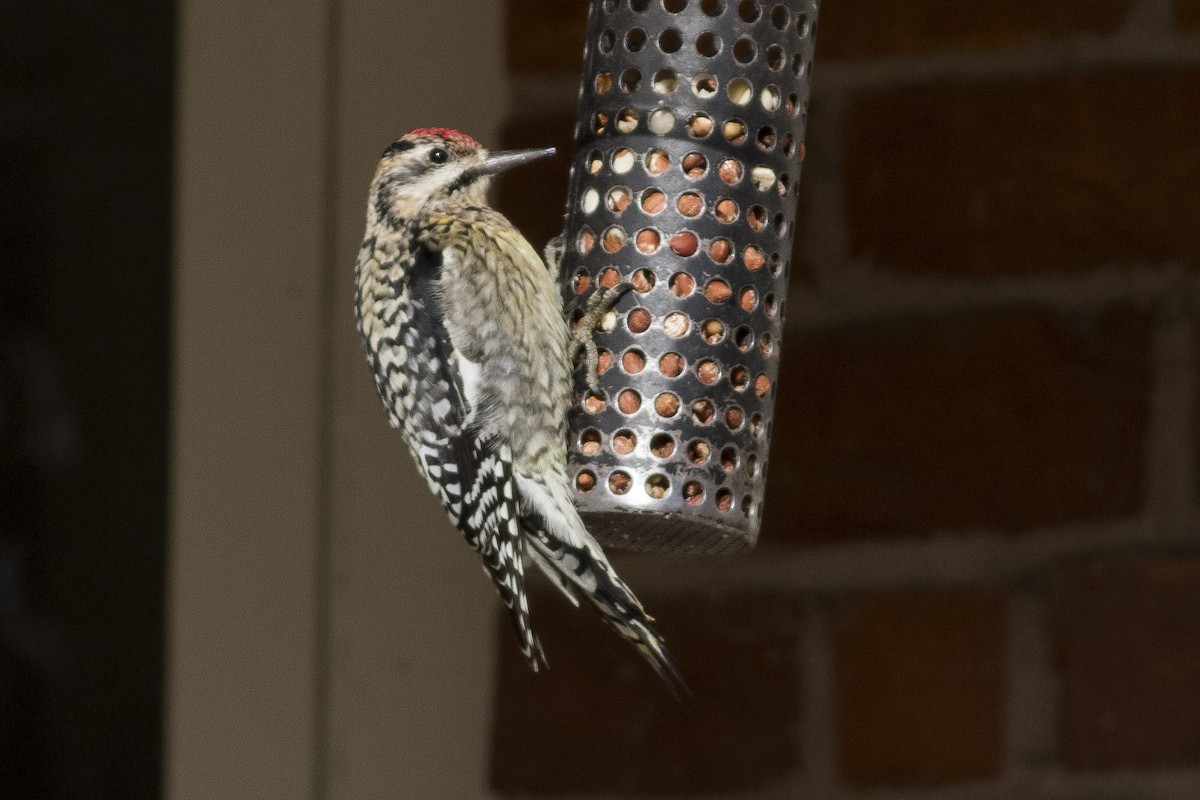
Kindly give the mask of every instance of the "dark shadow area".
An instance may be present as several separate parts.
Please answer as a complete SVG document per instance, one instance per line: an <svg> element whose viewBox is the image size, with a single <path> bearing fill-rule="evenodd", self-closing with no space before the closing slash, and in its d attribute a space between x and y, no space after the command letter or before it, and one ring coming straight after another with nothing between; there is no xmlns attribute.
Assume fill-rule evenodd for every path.
<svg viewBox="0 0 1200 800"><path fill-rule="evenodd" d="M150 798L159 795L162 750L164 566L168 454L171 147L174 31L174 5L146 0L93 4L55 0L32 3L8 1L0 4L0 299L0 797L16 799Z"/></svg>

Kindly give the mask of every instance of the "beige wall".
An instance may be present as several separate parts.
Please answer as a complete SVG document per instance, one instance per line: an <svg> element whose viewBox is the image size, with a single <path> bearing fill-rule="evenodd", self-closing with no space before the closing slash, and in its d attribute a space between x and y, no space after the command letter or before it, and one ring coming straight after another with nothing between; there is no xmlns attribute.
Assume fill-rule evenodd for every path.
<svg viewBox="0 0 1200 800"><path fill-rule="evenodd" d="M486 796L486 751L489 729L493 597L476 564L418 478L398 437L387 428L353 332L351 278L367 183L376 157L388 140L417 125L451 125L494 143L506 104L499 2L342 2L224 3L184 0L181 7L175 237L175 389L166 790L170 798L469 798Z"/></svg>

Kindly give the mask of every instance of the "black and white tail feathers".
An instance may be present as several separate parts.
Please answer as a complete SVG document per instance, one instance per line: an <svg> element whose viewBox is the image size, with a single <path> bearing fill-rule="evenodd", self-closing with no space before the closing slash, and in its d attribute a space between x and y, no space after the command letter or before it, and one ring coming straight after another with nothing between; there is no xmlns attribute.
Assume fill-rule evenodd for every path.
<svg viewBox="0 0 1200 800"><path fill-rule="evenodd" d="M597 557L587 545L574 546L546 533L542 526L534 524L526 517L525 522L528 533L529 553L546 574L576 604L573 589L583 595L600 614L606 624L634 646L668 687L674 697L680 699L691 694L664 642L641 604L603 556Z"/></svg>
<svg viewBox="0 0 1200 800"><path fill-rule="evenodd" d="M475 466L474 474L466 477L460 514L456 524L481 557L485 572L492 580L509 614L522 654L535 672L548 665L540 643L531 625L524 579L523 556L523 540L515 494L511 455L505 448L484 447L476 439L474 458L465 462Z"/></svg>

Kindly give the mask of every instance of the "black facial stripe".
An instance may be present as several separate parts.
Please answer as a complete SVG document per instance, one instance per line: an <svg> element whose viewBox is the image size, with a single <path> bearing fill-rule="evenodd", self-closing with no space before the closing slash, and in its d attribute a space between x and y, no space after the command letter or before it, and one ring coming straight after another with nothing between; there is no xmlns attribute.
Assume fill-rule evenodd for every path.
<svg viewBox="0 0 1200 800"><path fill-rule="evenodd" d="M412 149L417 145L410 141L397 141L389 146L384 152L382 157L386 157Z"/></svg>
<svg viewBox="0 0 1200 800"><path fill-rule="evenodd" d="M448 193L452 194L474 183L480 176L474 173L470 170L466 170L459 175L448 187Z"/></svg>

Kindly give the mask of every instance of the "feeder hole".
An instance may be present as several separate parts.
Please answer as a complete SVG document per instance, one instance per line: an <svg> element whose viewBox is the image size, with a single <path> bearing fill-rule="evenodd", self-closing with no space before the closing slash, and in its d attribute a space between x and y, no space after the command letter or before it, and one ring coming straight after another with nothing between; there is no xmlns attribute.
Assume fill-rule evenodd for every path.
<svg viewBox="0 0 1200 800"><path fill-rule="evenodd" d="M643 193L641 199L641 206L643 211L649 215L654 215L662 211L665 206L666 199L663 192L655 188L650 188Z"/></svg>
<svg viewBox="0 0 1200 800"><path fill-rule="evenodd" d="M766 224L766 212L765 208L759 205L753 205L747 212L747 223L753 231L758 232L762 230Z"/></svg>
<svg viewBox="0 0 1200 800"><path fill-rule="evenodd" d="M663 321L663 331L672 338L681 338L686 335L690 327L690 321L687 315L682 312L671 312Z"/></svg>
<svg viewBox="0 0 1200 800"><path fill-rule="evenodd" d="M761 352L764 357L770 357L773 353L774 349L773 345L773 341L770 333L764 332L760 338L759 346Z"/></svg>
<svg viewBox="0 0 1200 800"><path fill-rule="evenodd" d="M709 135L713 128L713 119L707 114L702 112L698 112L689 117L687 125L690 135L695 138L703 138Z"/></svg>
<svg viewBox="0 0 1200 800"><path fill-rule="evenodd" d="M725 327L723 323L719 320L714 318L706 320L701 324L701 336L706 343L711 345L719 343L724 337Z"/></svg>
<svg viewBox="0 0 1200 800"><path fill-rule="evenodd" d="M704 202L701 196L694 192L684 192L678 198L676 203L677 209L682 216L689 217L697 217L703 210L704 206Z"/></svg>
<svg viewBox="0 0 1200 800"><path fill-rule="evenodd" d="M580 446L581 452L585 455L592 456L599 452L601 445L601 433L595 428L588 428L581 434L580 441Z"/></svg>
<svg viewBox="0 0 1200 800"><path fill-rule="evenodd" d="M662 52L666 54L672 54L678 51L682 46L683 41L680 32L674 28L668 28L661 33L658 40L659 47Z"/></svg>
<svg viewBox="0 0 1200 800"><path fill-rule="evenodd" d="M752 38L743 36L735 42L733 49L734 60L741 65L747 65L754 61L757 54L757 46Z"/></svg>
<svg viewBox="0 0 1200 800"><path fill-rule="evenodd" d="M745 78L738 77L731 80L727 85L726 91L730 100L735 104L741 106L748 104L753 95L753 88L751 83Z"/></svg>
<svg viewBox="0 0 1200 800"><path fill-rule="evenodd" d="M709 282L705 288L705 294L707 299L714 304L719 304L728 301L732 295L732 291L728 283L721 279L717 278Z"/></svg>
<svg viewBox="0 0 1200 800"><path fill-rule="evenodd" d="M703 177L707 169L707 159L700 153L693 151L684 155L681 164L684 174L689 178L694 180Z"/></svg>
<svg viewBox="0 0 1200 800"><path fill-rule="evenodd" d="M695 280L689 273L683 272L677 272L671 276L668 282L668 287L671 294L676 297L682 298L690 295L694 290L695 284Z"/></svg>
<svg viewBox="0 0 1200 800"><path fill-rule="evenodd" d="M673 352L667 352L660 357L659 364L660 373L666 377L671 378L676 378L682 373L685 364L685 360L680 354Z"/></svg>
<svg viewBox="0 0 1200 800"><path fill-rule="evenodd" d="M605 251L610 254L615 253L624 247L628 239L626 231L621 226L610 226L602 236L602 246Z"/></svg>
<svg viewBox="0 0 1200 800"><path fill-rule="evenodd" d="M652 228L639 230L635 237L635 245L639 252L647 255L652 254L658 250L660 245L661 240L658 231ZM648 291L649 285L644 289L639 289L639 291ZM637 289L636 283L634 288Z"/></svg>
<svg viewBox="0 0 1200 800"><path fill-rule="evenodd" d="M641 373L644 369L646 361L645 355L639 350L635 348L631 348L622 356L622 366L625 372L632 375Z"/></svg>
<svg viewBox="0 0 1200 800"><path fill-rule="evenodd" d="M609 490L615 495L623 495L627 493L632 483L630 476L626 473L622 471L615 471L609 475L608 484Z"/></svg>
<svg viewBox="0 0 1200 800"><path fill-rule="evenodd" d="M720 51L722 44L721 39L715 34L711 32L704 32L697 37L696 44L696 50L701 55L710 58L715 57Z"/></svg>
<svg viewBox="0 0 1200 800"><path fill-rule="evenodd" d="M638 293L645 293L650 291L654 287L656 280L654 273L644 267L634 271L630 278L630 282ZM657 249L657 232L647 229L655 234L655 249ZM641 231L639 235L647 231Z"/></svg>
<svg viewBox="0 0 1200 800"><path fill-rule="evenodd" d="M678 78L676 72L670 69L661 69L653 77L652 84L654 91L660 94L669 94L674 92L678 86Z"/></svg>
<svg viewBox="0 0 1200 800"><path fill-rule="evenodd" d="M655 411L660 417L667 418L672 418L678 413L680 406L680 400L676 394L669 392L663 392L658 395L655 400Z"/></svg>
<svg viewBox="0 0 1200 800"><path fill-rule="evenodd" d="M638 116L636 111L631 108L625 108L620 111L617 116L616 127L619 133L626 134L631 133L636 129L638 121Z"/></svg>
<svg viewBox="0 0 1200 800"><path fill-rule="evenodd" d="M577 249L581 255L586 255L591 252L595 244L595 234L585 225L581 230L577 239Z"/></svg>
<svg viewBox="0 0 1200 800"><path fill-rule="evenodd" d="M736 219L738 212L738 208L736 202L729 198L725 198L718 201L714 207L714 215L718 221L724 224L732 223Z"/></svg>
<svg viewBox="0 0 1200 800"><path fill-rule="evenodd" d="M649 127L652 132L659 135L664 135L670 132L674 125L675 121L673 113L668 109L660 108L651 113L649 120Z"/></svg>
<svg viewBox="0 0 1200 800"><path fill-rule="evenodd" d="M709 254L712 261L717 264L726 264L731 260L733 253L733 248L732 244L728 239L722 238L717 238L710 243Z"/></svg>
<svg viewBox="0 0 1200 800"><path fill-rule="evenodd" d="M746 267L751 271L756 271L762 267L765 261L761 251L756 246L748 246L743 253L743 261Z"/></svg>
<svg viewBox="0 0 1200 800"><path fill-rule="evenodd" d="M624 174L629 172L636 161L636 156L632 150L623 147L615 151L612 158L612 167L614 172L618 174Z"/></svg>
<svg viewBox="0 0 1200 800"><path fill-rule="evenodd" d="M670 159L667 153L663 150L659 148L653 148L648 151L644 161L647 172L652 175L657 175L666 171L670 163Z"/></svg>
<svg viewBox="0 0 1200 800"><path fill-rule="evenodd" d="M694 255L698 247L698 240L694 233L683 231L672 236L670 243L671 250L677 255L685 258Z"/></svg>
<svg viewBox="0 0 1200 800"><path fill-rule="evenodd" d="M661 474L653 474L646 479L645 486L646 494L653 499L662 499L667 496L670 488L670 483L666 476Z"/></svg>
<svg viewBox="0 0 1200 800"><path fill-rule="evenodd" d="M590 276L587 270L580 268L575 274L573 284L573 289L575 293L581 295L585 293L589 287L590 283Z"/></svg>
<svg viewBox="0 0 1200 800"><path fill-rule="evenodd" d="M718 173L722 181L730 185L734 185L741 181L743 172L743 168L740 162L734 159L726 159L719 164Z"/></svg>
<svg viewBox="0 0 1200 800"><path fill-rule="evenodd" d="M693 93L698 99L705 100L711 98L717 91L718 83L717 79L712 74L706 73L700 73L693 77L691 84Z"/></svg>
<svg viewBox="0 0 1200 800"><path fill-rule="evenodd" d="M650 444L651 453L658 458L665 459L670 457L675 453L676 446L674 438L671 434L665 433L658 433L652 437Z"/></svg>

